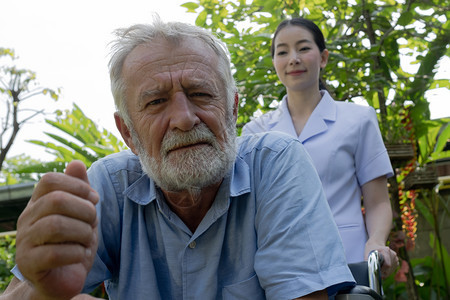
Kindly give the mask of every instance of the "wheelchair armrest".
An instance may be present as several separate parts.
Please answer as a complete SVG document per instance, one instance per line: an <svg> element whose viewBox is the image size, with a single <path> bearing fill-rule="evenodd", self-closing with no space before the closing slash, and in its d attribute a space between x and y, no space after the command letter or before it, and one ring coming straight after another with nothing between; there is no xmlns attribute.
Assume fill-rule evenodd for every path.
<svg viewBox="0 0 450 300"><path fill-rule="evenodd" d="M357 285L365 286L369 287L370 286L369 281L369 272L368 263L365 261L357 263L352 263L348 264L348 266L355 280Z"/></svg>

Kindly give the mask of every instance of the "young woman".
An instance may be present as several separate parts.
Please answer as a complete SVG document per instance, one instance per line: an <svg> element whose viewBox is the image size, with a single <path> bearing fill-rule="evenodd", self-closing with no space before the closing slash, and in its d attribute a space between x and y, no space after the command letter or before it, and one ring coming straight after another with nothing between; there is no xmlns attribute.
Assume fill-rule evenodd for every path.
<svg viewBox="0 0 450 300"><path fill-rule="evenodd" d="M385 257L382 273L385 278L399 265L396 253L387 247L386 243L392 224L392 215L387 186L387 177L393 175L391 164L381 136L374 108L351 103L334 101L328 92L320 87L320 71L326 66L329 55L322 32L313 22L303 18L296 18L280 22L272 40L271 50L273 63L278 77L285 87L287 93L282 100L279 108L253 120L244 126L242 134L249 134L268 131L281 131L296 137L301 141L310 155L321 179L328 201L341 235L346 252L348 263L363 261L372 250L377 250ZM361 198L362 196L365 215L361 211Z"/></svg>

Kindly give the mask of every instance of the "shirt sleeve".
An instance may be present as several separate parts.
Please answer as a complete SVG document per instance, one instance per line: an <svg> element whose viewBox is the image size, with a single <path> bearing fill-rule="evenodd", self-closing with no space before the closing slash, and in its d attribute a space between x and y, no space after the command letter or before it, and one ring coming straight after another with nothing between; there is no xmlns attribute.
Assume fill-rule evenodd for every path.
<svg viewBox="0 0 450 300"><path fill-rule="evenodd" d="M356 171L359 183L361 186L374 179L381 176L385 176L389 177L393 176L393 171L389 157L381 135L375 111L371 106L364 110L364 113L360 115L360 129L358 145L356 150L355 157Z"/></svg>
<svg viewBox="0 0 450 300"><path fill-rule="evenodd" d="M319 290L328 289L328 293L332 295L342 288L354 285L354 281L347 265L341 240L323 191L319 178L309 156L299 141L286 136L273 143L269 141L270 146L258 147L253 156L255 163L253 170L253 183L257 188L256 194L257 208L255 222L258 238L258 248L255 258L255 270L265 291L268 299L290 299L306 295ZM265 139L271 139L274 135L266 134Z"/></svg>
<svg viewBox="0 0 450 300"><path fill-rule="evenodd" d="M21 281L25 281L25 278L20 271L17 265L15 265L11 271L12 274Z"/></svg>

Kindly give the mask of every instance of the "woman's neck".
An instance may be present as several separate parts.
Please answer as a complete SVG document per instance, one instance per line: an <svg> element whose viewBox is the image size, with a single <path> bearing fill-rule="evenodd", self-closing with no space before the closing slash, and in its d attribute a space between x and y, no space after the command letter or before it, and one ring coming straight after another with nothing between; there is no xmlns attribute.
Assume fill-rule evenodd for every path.
<svg viewBox="0 0 450 300"><path fill-rule="evenodd" d="M298 136L299 136L310 116L321 99L321 92L317 89L310 91L300 91L288 90L287 92L288 106L291 117Z"/></svg>

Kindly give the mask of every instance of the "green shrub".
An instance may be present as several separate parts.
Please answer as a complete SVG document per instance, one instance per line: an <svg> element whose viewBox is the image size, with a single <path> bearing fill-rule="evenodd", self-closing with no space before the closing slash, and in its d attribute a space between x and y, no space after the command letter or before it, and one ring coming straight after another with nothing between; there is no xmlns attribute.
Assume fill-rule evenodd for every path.
<svg viewBox="0 0 450 300"><path fill-rule="evenodd" d="M4 291L9 283L13 276L10 271L15 264L15 235L8 235L0 236L0 292Z"/></svg>

